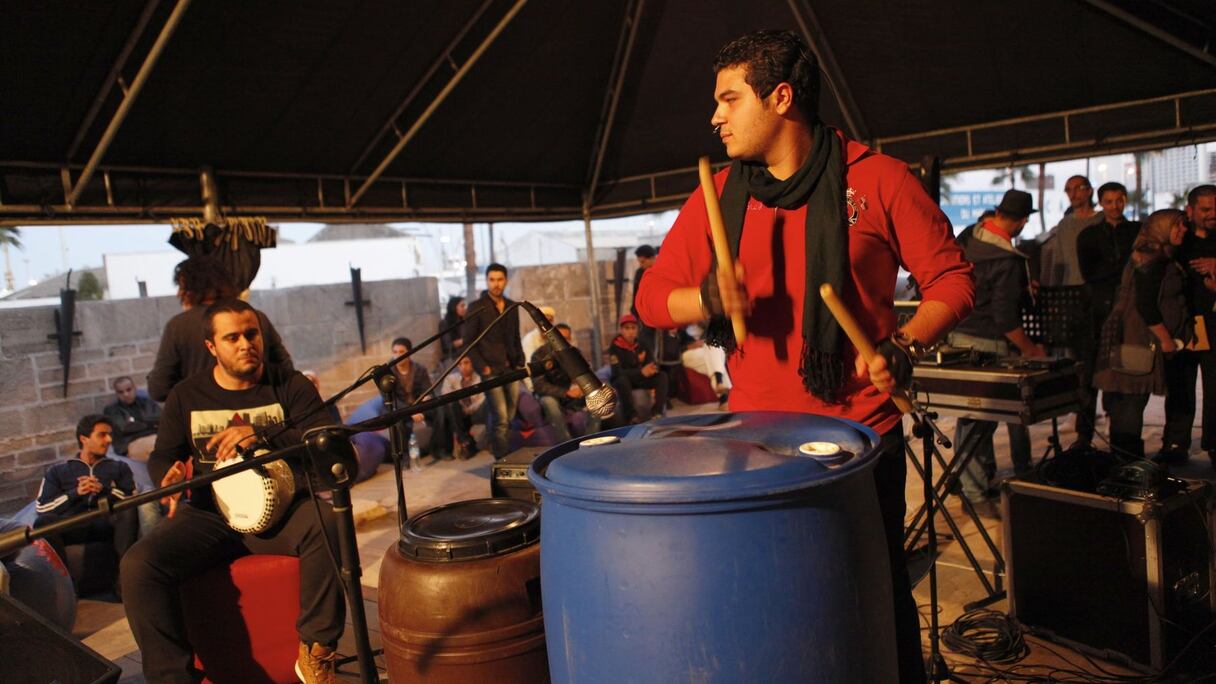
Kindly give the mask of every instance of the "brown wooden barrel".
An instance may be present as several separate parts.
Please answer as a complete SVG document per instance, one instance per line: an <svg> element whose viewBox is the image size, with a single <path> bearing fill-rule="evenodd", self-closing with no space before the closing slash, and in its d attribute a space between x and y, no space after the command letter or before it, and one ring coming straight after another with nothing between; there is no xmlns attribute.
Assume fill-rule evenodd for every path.
<svg viewBox="0 0 1216 684"><path fill-rule="evenodd" d="M380 570L378 606L384 652L390 683L482 684L486 682L531 684L549 681L540 593L539 510L535 504L517 499L481 499L450 504L423 512L408 522L399 543L387 550Z"/></svg>

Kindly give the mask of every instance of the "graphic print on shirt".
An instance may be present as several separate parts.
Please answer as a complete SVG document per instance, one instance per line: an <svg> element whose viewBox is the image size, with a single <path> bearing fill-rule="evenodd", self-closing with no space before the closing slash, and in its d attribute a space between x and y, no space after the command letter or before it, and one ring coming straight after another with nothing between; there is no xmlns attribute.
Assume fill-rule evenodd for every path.
<svg viewBox="0 0 1216 684"><path fill-rule="evenodd" d="M284 422L284 413L280 404L273 403L257 407L233 409L194 410L190 414L190 428L196 463L203 464L212 464L216 462L214 451L207 452L206 443L215 435L231 427L249 425L259 432L266 428Z"/></svg>

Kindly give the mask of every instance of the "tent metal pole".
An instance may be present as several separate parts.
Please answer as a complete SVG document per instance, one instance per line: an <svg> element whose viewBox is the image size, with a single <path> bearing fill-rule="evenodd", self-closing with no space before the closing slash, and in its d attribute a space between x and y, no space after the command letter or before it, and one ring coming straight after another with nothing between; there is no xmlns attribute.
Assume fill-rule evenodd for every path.
<svg viewBox="0 0 1216 684"><path fill-rule="evenodd" d="M453 65L451 54L492 3L494 0L485 0L478 8L404 99L364 149L350 169L351 174L360 167L382 138L391 130L396 129L396 121L406 110L438 70L445 65Z"/></svg>
<svg viewBox="0 0 1216 684"><path fill-rule="evenodd" d="M139 18L131 34L122 48L100 90L81 124L65 158L70 161L75 155L92 125L101 108L108 97L114 83L118 81L129 57L135 46L143 34L156 9L159 4L159 0L149 0Z"/></svg>
<svg viewBox="0 0 1216 684"><path fill-rule="evenodd" d="M1183 41L1158 27L1147 22L1104 0L1083 0L1088 4L1105 13L1172 46L1201 61L1211 66L1216 66L1216 56Z"/></svg>
<svg viewBox="0 0 1216 684"><path fill-rule="evenodd" d="M347 204L347 208L353 207L368 189L384 172L397 157L422 126L446 99L471 68L475 64L527 2L527 0L517 0L515 3L458 70L435 98L419 116L406 133L402 135L393 148L351 197Z"/></svg>
<svg viewBox="0 0 1216 684"><path fill-rule="evenodd" d="M879 147L890 143L936 137L956 133L962 133L1019 124L1057 119L1084 114L1118 110L1144 105L1166 102L1176 102L1186 98L1201 97L1216 94L1216 88L1212 88L1128 101L1084 107L1041 114L1029 115L969 125L930 130L913 133L877 138L873 143Z"/></svg>
<svg viewBox="0 0 1216 684"><path fill-rule="evenodd" d="M80 175L66 202L69 207L73 206L94 172L148 79L155 65L173 33L180 22L191 0L178 0L178 1L145 59L129 89L124 93L124 97Z"/></svg>
<svg viewBox="0 0 1216 684"><path fill-rule="evenodd" d="M600 285L602 279L595 256L591 227L592 205L602 169L604 157L619 103L620 96L641 17L644 0L637 0L631 7L627 7L614 59L609 91L605 95L603 108L597 131L589 169L587 187L584 193L583 209L584 227L592 310L593 345L592 354L593 363L598 367L601 363L602 349L604 345Z"/></svg>
<svg viewBox="0 0 1216 684"><path fill-rule="evenodd" d="M627 9L613 65L613 72L610 78L610 90L606 93L603 109L597 131L587 186L587 202L592 204L602 168L603 160L619 103L620 95L624 82L645 0L636 0L631 12Z"/></svg>
<svg viewBox="0 0 1216 684"><path fill-rule="evenodd" d="M798 0L788 0L789 7L799 25L802 34L828 77L828 83L834 94L851 136L856 140L869 141L870 135L861 113L828 42L822 31L812 8L809 4Z"/></svg>
<svg viewBox="0 0 1216 684"><path fill-rule="evenodd" d="M592 325L593 341L591 353L592 363L596 368L602 365L602 350L604 346L603 329L603 323L601 319L601 298L600 288L601 276L595 255L592 236L592 221L590 199L588 194L584 199L583 214L585 239L587 250L587 263L592 309L591 321Z"/></svg>

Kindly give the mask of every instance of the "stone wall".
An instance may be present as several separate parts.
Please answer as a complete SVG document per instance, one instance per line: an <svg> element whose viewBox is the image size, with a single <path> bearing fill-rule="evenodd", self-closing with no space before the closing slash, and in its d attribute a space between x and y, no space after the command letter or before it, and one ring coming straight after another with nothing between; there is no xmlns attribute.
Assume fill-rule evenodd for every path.
<svg viewBox="0 0 1216 684"><path fill-rule="evenodd" d="M141 389L153 364L163 326L182 309L175 297L77 302L75 328L82 333L74 341L66 398L62 389L63 373L54 339L54 306L0 310L0 514L16 511L33 498L47 465L76 454L75 425L83 415L100 412L115 399L110 385L118 376L131 375ZM349 283L251 292L250 303L267 314L280 333L299 370L312 369L318 373L324 398L340 391L370 367L387 359L392 338L405 335L418 344L437 331L441 309L434 277L364 283L366 355L361 350ZM555 307L558 320L572 325L578 345L590 359L616 334L610 262L601 262L603 340L592 344L591 299L585 262L512 269L507 295ZM340 402L343 416L376 393L370 382ZM437 367L438 347L421 350L417 359L429 368ZM521 330L528 333L534 326L525 314L521 319ZM629 293L621 299L627 311Z"/></svg>
<svg viewBox="0 0 1216 684"><path fill-rule="evenodd" d="M141 388L152 365L165 322L182 310L175 297L77 303L75 328L82 333L74 340L66 398L63 391L63 372L54 339L54 306L0 310L0 513L16 511L33 498L47 465L75 454L75 423L86 414L99 412L115 399L110 384L117 376L132 375ZM249 300L273 321L299 369L313 368L320 375L324 397L342 389L367 368L386 359L390 340L402 334L418 342L436 331L440 314L434 278L364 283L364 297L371 302L364 310L368 354L361 352L354 308L345 304L352 299L348 283L253 292ZM341 402L343 414L375 393L370 383ZM421 352L421 360L428 366L435 364L435 353Z"/></svg>
<svg viewBox="0 0 1216 684"><path fill-rule="evenodd" d="M609 281L612 276L612 261L602 261L598 264L601 280L601 315L603 339L597 345L592 343L592 309L586 263L575 263L522 267L511 271L507 295L514 299L525 299L539 306L548 305L556 308L556 322L564 322L571 326L578 346L591 362L597 350L604 350L616 333L615 303L613 286ZM622 312L628 312L632 291L627 285L622 301ZM534 327L529 321L521 321L522 328L525 333ZM630 278L636 265L630 262L626 277Z"/></svg>

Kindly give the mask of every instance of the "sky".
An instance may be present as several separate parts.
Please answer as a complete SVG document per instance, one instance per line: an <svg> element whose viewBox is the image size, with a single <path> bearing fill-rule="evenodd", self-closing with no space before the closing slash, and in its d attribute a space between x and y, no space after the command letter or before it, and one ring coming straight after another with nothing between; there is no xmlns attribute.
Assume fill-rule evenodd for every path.
<svg viewBox="0 0 1216 684"><path fill-rule="evenodd" d="M169 225L103 225L99 226L27 226L20 229L24 249L8 249L8 264L0 264L0 270L12 272L14 284L18 289L71 268L99 267L103 264L102 255L108 253L172 251L167 242L172 230ZM1068 203L1061 190L1065 178L1074 173L1088 173L1094 187L1108 180L1123 180L1130 187L1134 185L1129 162L1131 154L1049 163L1045 169L1052 180L1052 189L1047 192L1041 217L1035 216L1022 235L1031 238L1057 223ZM1008 185L993 182L998 171L988 170L960 173L950 178L951 191L959 195L955 203L967 201L962 196L969 194L972 201L989 201L993 191L1003 192ZM642 216L598 222L594 225L617 230L634 225L640 236L664 233L675 214ZM544 230L547 225L568 230L575 224L581 229L581 222L563 222L559 224L495 224L495 244L501 246L525 231ZM317 223L276 223L280 237L295 242L304 242L324 226ZM460 239L460 224L394 224L430 232L446 242ZM968 220L977 207L962 208L946 209L956 223ZM484 249L485 224L478 224L478 253Z"/></svg>

